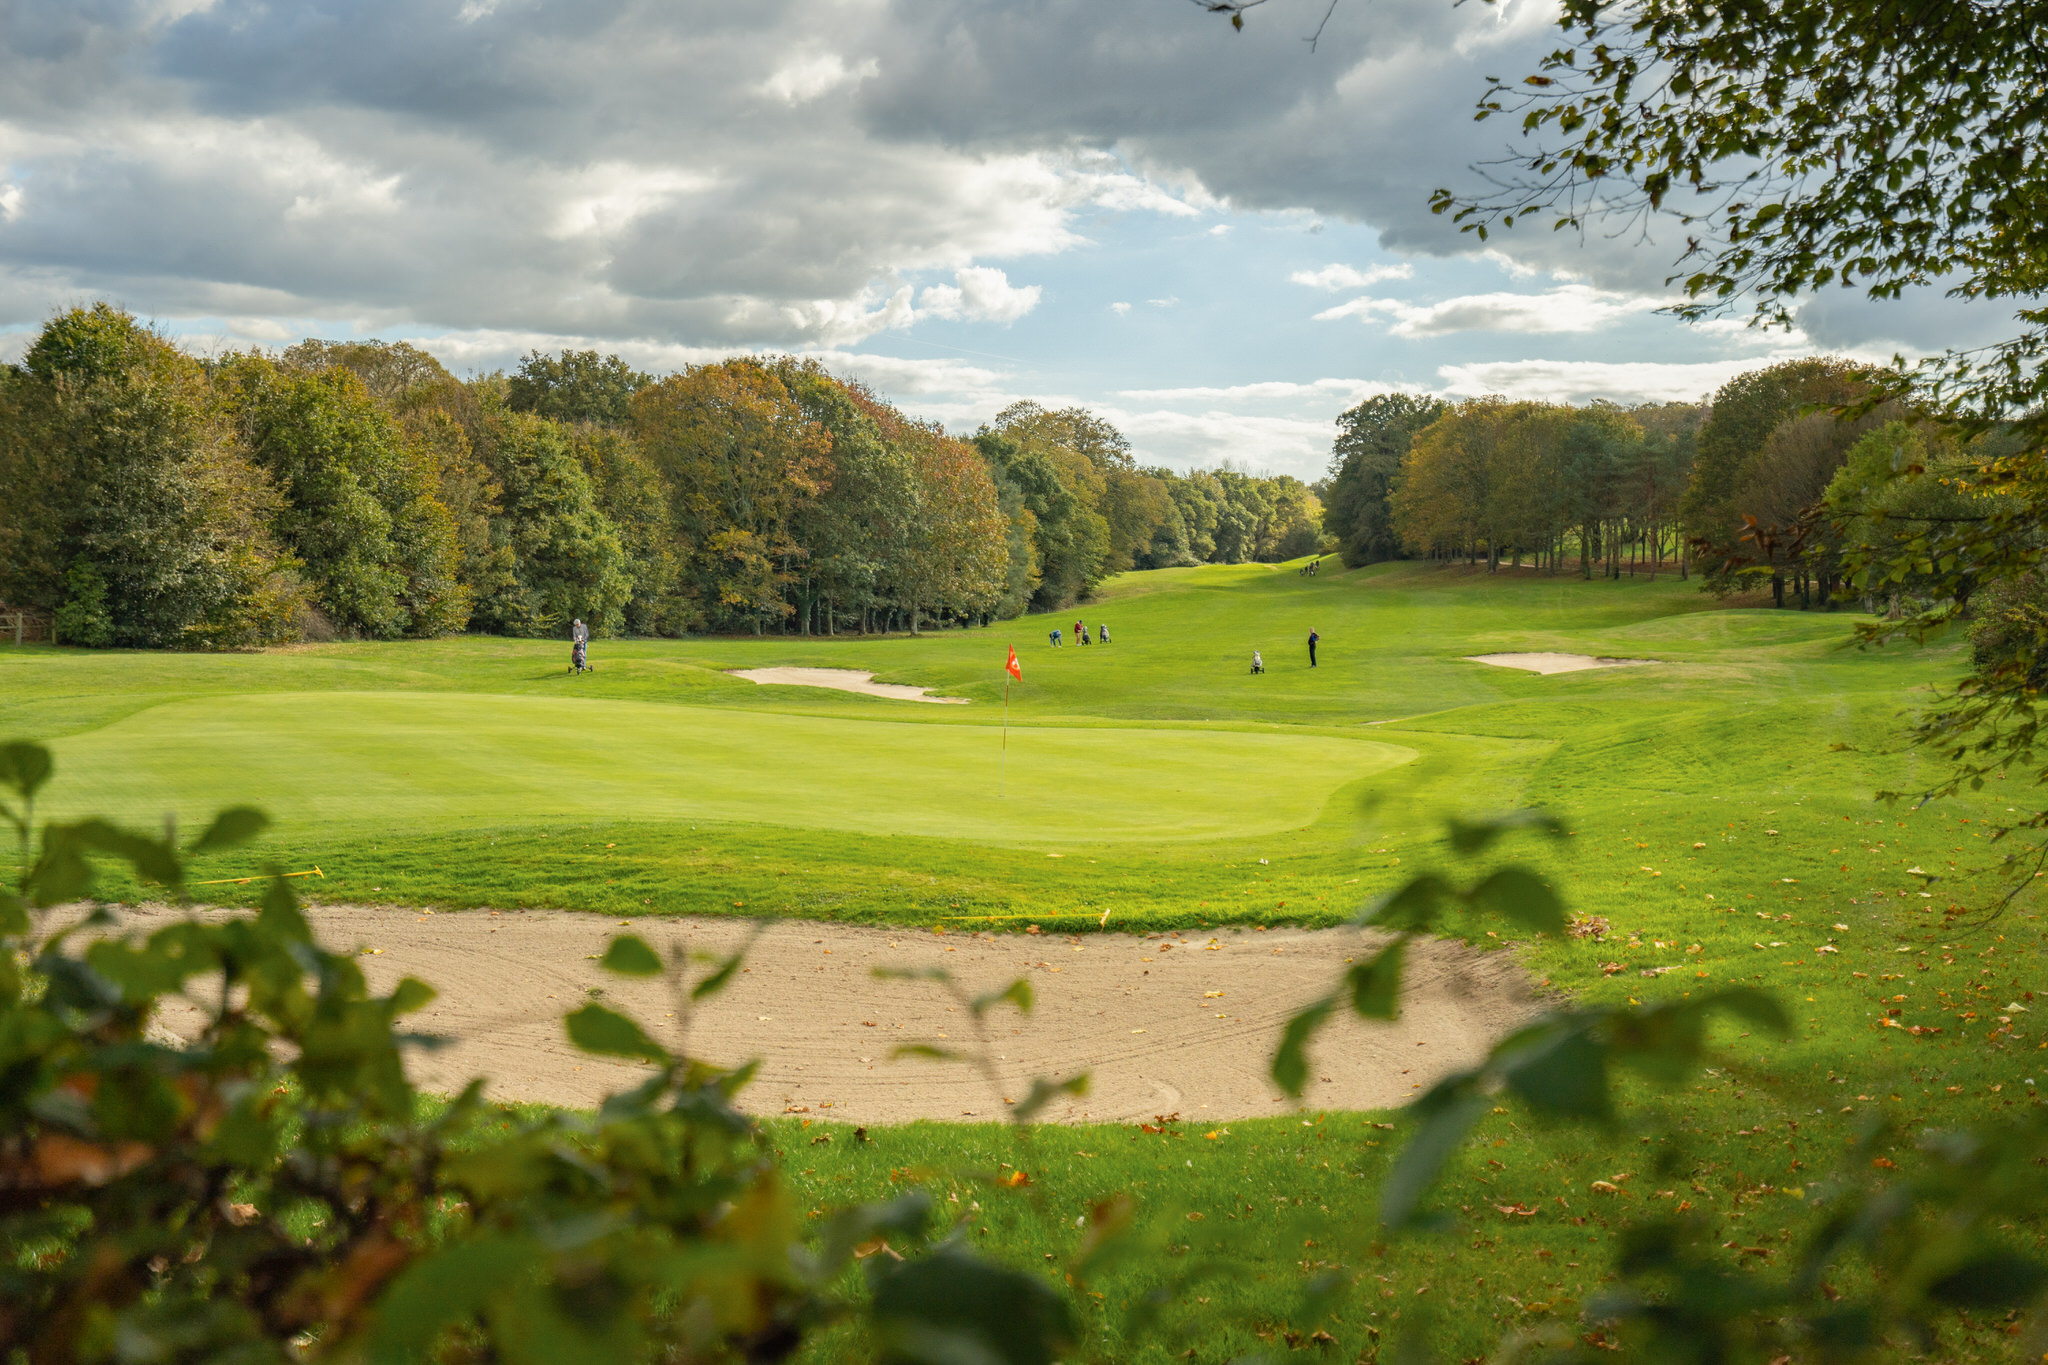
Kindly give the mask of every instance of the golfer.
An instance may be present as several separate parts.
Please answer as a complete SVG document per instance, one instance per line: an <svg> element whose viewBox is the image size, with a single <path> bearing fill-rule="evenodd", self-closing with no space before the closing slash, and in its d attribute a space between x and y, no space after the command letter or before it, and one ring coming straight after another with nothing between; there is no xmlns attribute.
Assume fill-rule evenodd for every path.
<svg viewBox="0 0 2048 1365"><path fill-rule="evenodd" d="M1265 671L1261 654L1258 650L1255 650L1252 659L1250 672L1253 674L1261 674Z"/></svg>
<svg viewBox="0 0 2048 1365"><path fill-rule="evenodd" d="M572 642L572 668L578 673L587 670L587 646L589 638L589 631L586 624L579 618L572 620L571 636Z"/></svg>
<svg viewBox="0 0 2048 1365"><path fill-rule="evenodd" d="M1319 635L1312 627L1307 638L1308 651L1311 667L1316 667L1316 658Z"/></svg>

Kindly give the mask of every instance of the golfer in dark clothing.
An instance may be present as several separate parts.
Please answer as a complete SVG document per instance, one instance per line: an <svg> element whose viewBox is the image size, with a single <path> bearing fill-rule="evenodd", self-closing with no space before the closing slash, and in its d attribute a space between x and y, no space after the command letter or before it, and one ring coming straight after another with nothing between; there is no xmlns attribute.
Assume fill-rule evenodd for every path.
<svg viewBox="0 0 2048 1365"><path fill-rule="evenodd" d="M1308 635L1307 643L1310 662L1312 668L1316 666L1316 656L1319 634L1312 628Z"/></svg>

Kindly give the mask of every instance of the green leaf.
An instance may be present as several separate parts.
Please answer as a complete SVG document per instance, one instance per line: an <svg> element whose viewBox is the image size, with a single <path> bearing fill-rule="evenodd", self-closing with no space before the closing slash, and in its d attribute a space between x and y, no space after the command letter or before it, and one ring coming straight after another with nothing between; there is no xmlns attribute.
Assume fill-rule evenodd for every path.
<svg viewBox="0 0 2048 1365"><path fill-rule="evenodd" d="M1013 1002L1022 1013L1028 1015L1032 1009L1034 1001L1033 992L1028 980L1020 977L1001 990L980 995L973 1000L970 1007L974 1015L979 1018L990 1008L1005 1001Z"/></svg>
<svg viewBox="0 0 2048 1365"><path fill-rule="evenodd" d="M1604 1120L1611 1112L1608 1073L1608 1049L1575 1021L1561 1025L1541 1025L1506 1039L1494 1052L1493 1061L1508 1088L1536 1111L1555 1117Z"/></svg>
<svg viewBox="0 0 2048 1365"><path fill-rule="evenodd" d="M389 1010L393 1016L416 1012L436 998L437 992L428 984L416 978L408 976L400 980L389 998Z"/></svg>
<svg viewBox="0 0 2048 1365"><path fill-rule="evenodd" d="M262 812L252 807L235 807L220 812L211 825L190 847L188 853L195 855L236 847L249 842L269 826L269 820Z"/></svg>
<svg viewBox="0 0 2048 1365"><path fill-rule="evenodd" d="M725 959L716 970L692 987L690 995L692 1001L699 1001L716 994L730 984L743 964L745 952L735 952Z"/></svg>
<svg viewBox="0 0 2048 1365"><path fill-rule="evenodd" d="M955 1051L928 1044L911 1043L897 1046L891 1052L892 1059L898 1058L913 1057L935 1060L959 1060L963 1055Z"/></svg>
<svg viewBox="0 0 2048 1365"><path fill-rule="evenodd" d="M1011 1116L1014 1122L1021 1124L1030 1122L1049 1102L1062 1095L1077 1097L1086 1095L1090 1082L1090 1073L1082 1072L1064 1080L1054 1081L1042 1077L1034 1078L1026 1098L1011 1109Z"/></svg>
<svg viewBox="0 0 2048 1365"><path fill-rule="evenodd" d="M1554 891L1534 874L1517 866L1497 870L1467 892L1466 899L1474 908L1493 912L1542 934L1558 934L1564 930L1567 918L1563 902Z"/></svg>
<svg viewBox="0 0 2048 1365"><path fill-rule="evenodd" d="M1334 997L1324 997L1296 1013L1286 1024L1281 1041L1271 1064L1270 1072L1277 1085L1290 1097L1299 1097L1303 1090L1308 1072L1306 1047L1316 1031L1325 1023L1337 1003Z"/></svg>
<svg viewBox="0 0 2048 1365"><path fill-rule="evenodd" d="M1424 874L1413 879L1369 905L1354 921L1359 924L1410 932L1426 932L1433 927L1439 903L1452 893L1448 883L1434 874Z"/></svg>
<svg viewBox="0 0 2048 1365"><path fill-rule="evenodd" d="M1938 1301L1959 1306L1989 1309L2029 1305L2048 1280L2048 1270L2038 1261L2007 1251L1986 1251L1929 1285L1928 1294Z"/></svg>
<svg viewBox="0 0 2048 1365"><path fill-rule="evenodd" d="M41 745L25 741L12 741L0 745L0 783L15 792L24 803L33 800L35 793L49 780L54 766L50 751Z"/></svg>
<svg viewBox="0 0 2048 1365"><path fill-rule="evenodd" d="M601 1005L591 1003L564 1017L569 1038L579 1049L595 1054L638 1058L664 1063L670 1059L667 1051L651 1040L636 1022Z"/></svg>
<svg viewBox="0 0 2048 1365"><path fill-rule="evenodd" d="M871 1321L888 1365L1044 1365L1063 1358L1076 1339L1074 1317L1062 1297L1038 1278L995 1265L948 1241L929 1255L900 1264L876 1265L888 1258L874 1257Z"/></svg>
<svg viewBox="0 0 2048 1365"><path fill-rule="evenodd" d="M659 975L663 969L662 960L640 936L629 934L613 936L600 964L602 968L617 974L632 977L649 977Z"/></svg>
<svg viewBox="0 0 2048 1365"><path fill-rule="evenodd" d="M405 1268L378 1299L368 1345L368 1359L376 1365L411 1365L432 1357L441 1332L476 1315L494 1296L526 1286L546 1260L541 1245L527 1238L488 1238L456 1244L428 1255Z"/></svg>
<svg viewBox="0 0 2048 1365"><path fill-rule="evenodd" d="M1476 1089L1476 1077L1469 1072L1446 1078L1409 1108L1423 1120L1420 1128L1398 1154L1381 1187L1380 1223L1390 1229L1409 1227L1415 1220L1420 1200L1435 1181L1449 1157L1492 1103Z"/></svg>
<svg viewBox="0 0 2048 1365"><path fill-rule="evenodd" d="M1482 853L1497 840L1511 833L1522 831L1535 831L1561 838L1565 832L1561 823L1557 818L1536 810L1524 809L1473 822L1453 818L1447 821L1450 839L1454 853L1468 857Z"/></svg>
<svg viewBox="0 0 2048 1365"><path fill-rule="evenodd" d="M1360 1017L1393 1020L1399 1015L1399 993L1407 943L1406 938L1397 938L1370 959L1353 965L1345 975L1351 989L1352 1008Z"/></svg>

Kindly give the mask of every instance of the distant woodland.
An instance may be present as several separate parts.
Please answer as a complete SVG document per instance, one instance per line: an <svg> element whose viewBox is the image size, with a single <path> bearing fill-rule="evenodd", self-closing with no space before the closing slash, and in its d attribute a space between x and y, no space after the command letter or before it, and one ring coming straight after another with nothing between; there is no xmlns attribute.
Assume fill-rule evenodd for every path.
<svg viewBox="0 0 2048 1365"><path fill-rule="evenodd" d="M1343 414L1328 478L1315 486L1323 501L1323 524L1349 566L1412 556L1615 577L1631 573L1702 573L1711 591L1770 589L1777 604L1828 605L1842 586L1845 555L1884 550L1968 510L1963 472L1996 450L1965 450L1956 434L1892 401L1871 405L1871 372L1839 359L1806 357L1738 375L1704 403L1569 406L1489 397L1457 403L1403 394L1375 396ZM2004 437L1995 432L1976 441L1994 446ZM1923 468L1934 478L1897 478Z"/></svg>
<svg viewBox="0 0 2048 1365"><path fill-rule="evenodd" d="M1292 558L1323 547L1323 510L1313 490L1293 477L1139 468L1120 432L1088 411L1015 403L968 440L908 416L866 388L798 358L737 358L657 378L591 352L528 356L515 372L460 379L407 343L307 341L282 353L195 358L125 312L100 303L53 318L17 365L0 368L0 599L50 619L61 642L94 646L234 648L307 640L420 638L467 631L558 636L579 616L599 634L895 631L985 622L1082 600L1108 575L1135 568Z"/></svg>

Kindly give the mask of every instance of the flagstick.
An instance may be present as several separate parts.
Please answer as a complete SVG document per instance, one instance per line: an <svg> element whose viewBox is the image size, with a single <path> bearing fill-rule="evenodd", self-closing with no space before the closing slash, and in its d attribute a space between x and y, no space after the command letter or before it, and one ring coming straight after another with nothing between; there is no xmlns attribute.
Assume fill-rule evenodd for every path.
<svg viewBox="0 0 2048 1365"><path fill-rule="evenodd" d="M1007 717L1011 679L1006 675L1001 767L999 771L999 799L1003 797L1006 784L1007 737Z"/></svg>

